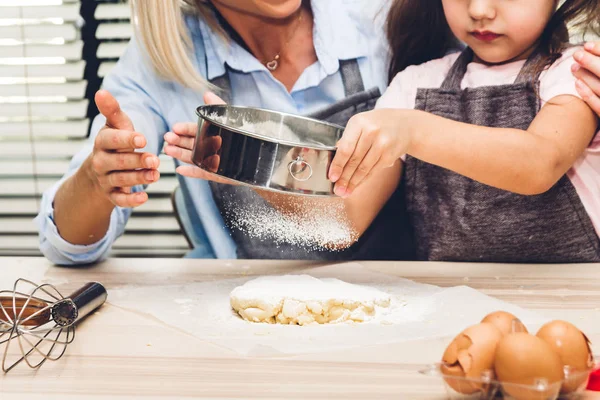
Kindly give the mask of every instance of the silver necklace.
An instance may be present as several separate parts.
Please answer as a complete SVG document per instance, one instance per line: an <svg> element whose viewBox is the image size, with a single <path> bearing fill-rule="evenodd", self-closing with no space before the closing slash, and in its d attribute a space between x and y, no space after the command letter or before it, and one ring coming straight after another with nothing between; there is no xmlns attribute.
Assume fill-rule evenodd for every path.
<svg viewBox="0 0 600 400"><path fill-rule="evenodd" d="M300 10L299 16L296 28L288 40L281 49L273 58L272 60L265 63L265 65L270 71L274 71L278 68L279 64L280 56L290 42L293 37L299 28L300 25L302 20L302 10Z"/></svg>

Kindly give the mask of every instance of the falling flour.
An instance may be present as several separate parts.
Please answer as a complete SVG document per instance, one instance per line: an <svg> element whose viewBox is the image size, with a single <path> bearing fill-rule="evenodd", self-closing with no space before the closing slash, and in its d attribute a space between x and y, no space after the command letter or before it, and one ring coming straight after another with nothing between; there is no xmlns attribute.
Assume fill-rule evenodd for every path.
<svg viewBox="0 0 600 400"><path fill-rule="evenodd" d="M264 201L256 202L251 201L243 204L228 197L224 197L226 218L232 229L237 229L246 233L251 237L264 241L271 240L275 245L288 244L304 248L309 251L315 251L324 250L337 251L350 245L358 240L358 234L346 217L344 206L341 202L327 202L317 206L315 200L293 196L288 200L293 211L285 212L275 208Z"/></svg>

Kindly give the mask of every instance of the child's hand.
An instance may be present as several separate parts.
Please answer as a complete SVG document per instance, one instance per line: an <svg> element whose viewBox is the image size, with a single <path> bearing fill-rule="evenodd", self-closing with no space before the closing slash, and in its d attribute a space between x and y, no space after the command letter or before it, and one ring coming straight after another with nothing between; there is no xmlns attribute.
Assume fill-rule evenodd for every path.
<svg viewBox="0 0 600 400"><path fill-rule="evenodd" d="M335 194L341 197L348 197L355 189L361 183L371 174L379 169L391 167L396 163L398 159L406 153L411 140L410 117L414 110L386 109L379 109L372 111L358 114L351 118L338 145L336 153L329 171L329 179L336 184L334 190Z"/></svg>

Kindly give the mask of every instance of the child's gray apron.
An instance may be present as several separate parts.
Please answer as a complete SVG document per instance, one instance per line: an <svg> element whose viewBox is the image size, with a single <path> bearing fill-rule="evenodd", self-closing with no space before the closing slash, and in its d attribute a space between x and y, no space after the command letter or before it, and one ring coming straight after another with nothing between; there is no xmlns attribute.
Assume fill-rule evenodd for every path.
<svg viewBox="0 0 600 400"><path fill-rule="evenodd" d="M401 190L396 191L365 234L361 238L357 244L344 251L317 250L288 243L275 244L271 239L262 239L254 237L235 227L234 216L231 207L240 206L247 210L271 207L263 198L250 188L209 182L216 203L237 245L237 254L239 258L252 259L301 259L324 260L377 259L397 260L414 258L414 245L407 218ZM350 118L357 113L372 110L381 95L379 88L365 89L357 60L340 60L340 71L344 85L346 98L310 116L322 120L345 126ZM223 99L230 104L231 87L228 72L222 76L214 79L210 82L223 89Z"/></svg>
<svg viewBox="0 0 600 400"><path fill-rule="evenodd" d="M448 170L408 156L405 169L407 208L414 231L419 260L507 262L538 262L542 263L595 262L600 261L600 245L592 223L568 177L564 176L546 193L533 196L520 195L488 186ZM415 108L457 121L483 126L527 130L540 108L538 75L533 77L533 55L525 64L514 84L473 88L461 90L461 83L474 53L467 48L453 66L440 89L418 89Z"/></svg>

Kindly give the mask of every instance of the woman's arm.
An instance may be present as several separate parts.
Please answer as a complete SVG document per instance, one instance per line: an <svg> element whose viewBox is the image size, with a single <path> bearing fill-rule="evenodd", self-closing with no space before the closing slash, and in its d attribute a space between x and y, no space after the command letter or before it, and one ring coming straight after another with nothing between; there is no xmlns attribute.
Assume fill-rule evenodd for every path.
<svg viewBox="0 0 600 400"><path fill-rule="evenodd" d="M96 103L101 113L106 119L106 123L95 138L93 150L74 175L65 181L57 191L53 202L54 212L54 222L63 239L75 245L89 245L97 242L105 236L110 224L112 212L116 206L128 208L139 206L147 201L147 194L140 192L131 194L131 187L150 184L158 180L159 158L152 154L135 152L135 149L140 149L146 146L146 138L140 133L136 133L132 121L121 109L117 101L106 91L99 91L96 95Z"/></svg>
<svg viewBox="0 0 600 400"><path fill-rule="evenodd" d="M485 184L516 193L527 195L543 193L553 186L571 167L589 144L596 132L598 121L597 117L585 102L575 96L561 95L550 100L538 114L528 130L483 127L454 121L425 112L412 110L382 109L356 116L349 126L350 135L344 135L338 147L345 149L337 154L332 165L332 175L340 174L336 186L353 188L360 183L356 178L370 171L374 173L391 160L407 154L426 162L446 168ZM373 169L375 159L385 160Z"/></svg>
<svg viewBox="0 0 600 400"><path fill-rule="evenodd" d="M154 99L161 99L159 81L145 64L137 42L132 40L117 65L104 80L103 87L120 101L118 106L107 92L99 93L99 108L105 115L100 114L93 121L90 136L85 146L72 160L67 175L44 193L39 213L36 218L40 239L40 249L49 260L57 264L68 265L96 262L107 255L113 243L123 232L132 207L144 203L147 198L142 185L156 180L143 178L142 172L134 172L128 177L110 173L113 168L103 168L108 165L121 164L120 170L133 170L132 166L152 160L154 166L148 167L157 179L158 154L162 146L162 132L167 130ZM116 139L130 149L144 147L145 153L130 152L126 155L109 148L114 146L110 138ZM94 146L99 143L110 151L100 151L105 159L94 162ZM130 188L112 193L107 190L110 185ZM102 186L94 176L94 170L103 176ZM139 146L134 142L135 137L143 140ZM128 195L128 191L137 193Z"/></svg>

